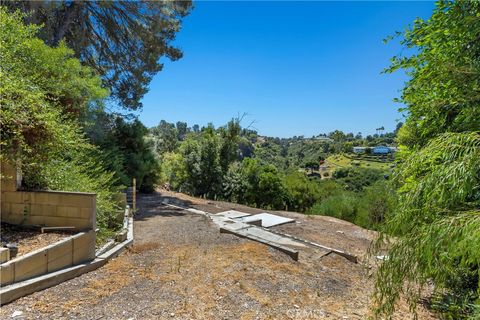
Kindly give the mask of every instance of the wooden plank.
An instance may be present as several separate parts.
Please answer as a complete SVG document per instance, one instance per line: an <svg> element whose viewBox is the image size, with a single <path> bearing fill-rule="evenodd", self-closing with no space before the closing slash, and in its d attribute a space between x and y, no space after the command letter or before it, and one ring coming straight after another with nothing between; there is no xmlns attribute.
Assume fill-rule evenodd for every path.
<svg viewBox="0 0 480 320"><path fill-rule="evenodd" d="M54 231L71 230L75 230L75 227L73 226L58 226L56 227L43 227L41 228L41 232L44 233L47 231Z"/></svg>

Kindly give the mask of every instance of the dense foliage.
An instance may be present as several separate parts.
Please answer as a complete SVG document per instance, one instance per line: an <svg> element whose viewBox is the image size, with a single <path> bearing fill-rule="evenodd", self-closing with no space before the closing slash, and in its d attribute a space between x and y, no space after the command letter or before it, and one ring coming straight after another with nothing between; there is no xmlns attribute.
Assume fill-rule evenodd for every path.
<svg viewBox="0 0 480 320"><path fill-rule="evenodd" d="M284 139L261 137L254 131L240 128L240 119L234 119L226 125L216 129L212 125L194 130L182 122L175 124L162 120L158 126L150 129L150 139L155 147L161 166L160 180L165 187L197 196L213 199L220 199L267 209L280 209L315 214L329 215L357 223L366 227L377 228L387 213L391 211L395 200L395 195L384 178L385 172L377 169L354 167L336 169L331 180L321 180L318 173L311 174L314 170L318 170L321 162L338 148L345 148L343 143L348 140L354 144L369 144L368 140L338 131L330 134L337 139L306 139L299 137ZM374 139L390 139L390 136L378 135ZM183 129L179 131L179 124Z"/></svg>
<svg viewBox="0 0 480 320"><path fill-rule="evenodd" d="M19 9L29 14L23 17L26 23L42 24L43 28L39 31L39 37L51 46L56 46L64 39L67 46L75 51L75 56L102 76L104 85L110 89L112 97L120 104L129 109L141 108L140 100L147 91L152 77L163 68L160 57L165 56L173 60L180 59L182 52L171 44L180 28L181 19L188 14L192 6L190 1L46 1L5 1L1 3L13 11Z"/></svg>
<svg viewBox="0 0 480 320"><path fill-rule="evenodd" d="M102 111L91 112L89 118L84 121L85 130L90 141L102 150L100 157L108 170L114 172L114 176L119 184L125 186L130 186L132 182L132 177L136 178L138 188L142 192L152 192L158 179L159 171L159 164L153 152L152 140L145 139L149 130L137 119L131 121L127 121L123 118L113 114L108 114Z"/></svg>
<svg viewBox="0 0 480 320"><path fill-rule="evenodd" d="M99 157L99 150L89 143L82 133L80 118L94 106L101 106L101 101L109 92L101 87L101 80L88 67L82 66L78 60L73 57L73 52L62 43L56 48L49 47L36 37L39 27L22 23L23 16L19 13L9 14L0 6L0 60L2 61L0 70L1 138L1 160L20 164L24 176L23 187L31 189L44 189L97 192L97 206L98 224L103 234L116 227L114 218L118 209L113 197L118 190L112 173L106 171Z"/></svg>
<svg viewBox="0 0 480 320"><path fill-rule="evenodd" d="M480 262L480 43L480 3L471 1L451 2L438 2L432 17L427 20L417 20L413 26L405 31L401 41L407 48L416 48L414 55L394 57L390 72L400 68L405 69L410 77L403 90L401 100L405 105L406 121L399 133L399 140L402 145L401 159L395 177L399 198L398 207L394 214L388 216L384 229L386 233L396 235L395 241L390 244L389 257L379 268L376 286L376 316L391 316L398 301L403 294L414 309L424 287L433 282L434 294L431 303L446 319L480 318L479 282ZM388 237L382 237L378 245L382 245Z"/></svg>
<svg viewBox="0 0 480 320"><path fill-rule="evenodd" d="M2 104L0 121L1 129L1 148L12 152L2 152L2 157L10 157L10 161L20 159L25 167L36 166L54 150L74 148L82 138L76 120L79 114L86 112L89 104L106 96L107 91L101 88L100 81L89 68L83 67L73 56L73 52L62 43L58 48L51 48L35 37L38 27L31 25L25 26L21 23L22 15L18 13L9 14L2 8L0 12L1 16L0 53L0 75L2 79L0 86L1 104Z"/></svg>

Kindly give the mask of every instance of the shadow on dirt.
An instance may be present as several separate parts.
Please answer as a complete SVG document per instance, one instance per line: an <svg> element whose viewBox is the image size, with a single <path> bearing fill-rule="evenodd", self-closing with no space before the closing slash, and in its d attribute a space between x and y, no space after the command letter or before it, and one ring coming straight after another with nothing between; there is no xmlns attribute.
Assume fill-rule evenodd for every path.
<svg viewBox="0 0 480 320"><path fill-rule="evenodd" d="M137 199L137 212L135 216L135 220L146 220L151 217L156 216L164 216L166 217L179 216L177 217L184 216L189 213L184 210L185 209L168 206L165 203L181 207L189 207L193 202L181 200L173 197L163 196L159 193L156 192L151 194L138 194Z"/></svg>

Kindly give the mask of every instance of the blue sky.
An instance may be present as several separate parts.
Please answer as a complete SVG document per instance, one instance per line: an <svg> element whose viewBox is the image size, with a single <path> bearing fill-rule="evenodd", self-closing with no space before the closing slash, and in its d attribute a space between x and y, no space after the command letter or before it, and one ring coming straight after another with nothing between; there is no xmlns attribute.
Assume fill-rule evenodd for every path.
<svg viewBox="0 0 480 320"><path fill-rule="evenodd" d="M433 2L252 2L205 2L195 2L195 9L185 18L174 44L183 50L185 56L177 62L165 61L164 70L155 76L142 102L144 106L139 118L148 127L154 126L162 119L172 122L185 121L190 125L212 123L216 126L222 125L238 114L248 113L244 126L255 120L254 127L263 135L286 137L297 135L310 136L339 129L348 132L375 133L375 128L383 126L389 131L395 127L400 105L391 101L398 96L406 77L401 73L390 75L381 74L392 56L400 53L402 49L396 40L385 45L382 41L385 37L405 28L417 17L429 18L434 7Z"/></svg>

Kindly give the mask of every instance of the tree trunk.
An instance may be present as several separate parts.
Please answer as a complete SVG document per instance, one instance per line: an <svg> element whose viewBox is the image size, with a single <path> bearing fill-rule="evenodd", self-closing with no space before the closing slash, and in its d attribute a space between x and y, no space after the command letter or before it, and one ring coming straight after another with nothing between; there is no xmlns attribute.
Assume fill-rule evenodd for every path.
<svg viewBox="0 0 480 320"><path fill-rule="evenodd" d="M78 16L80 12L81 6L84 4L80 1L72 1L68 4L65 0L59 9L58 8L57 14L63 16L55 27L50 44L53 46L57 46L59 42L63 39L70 26Z"/></svg>

